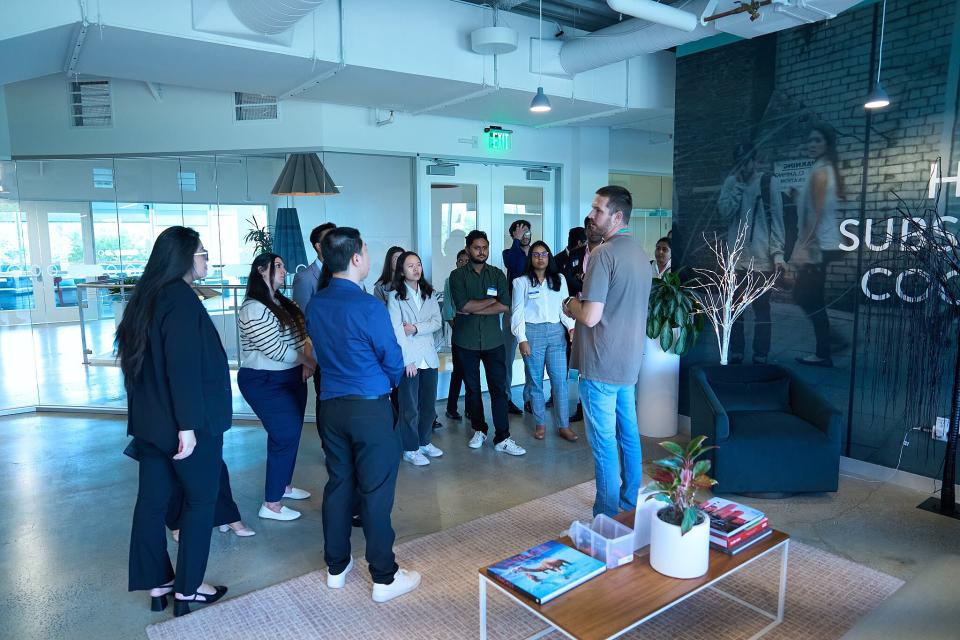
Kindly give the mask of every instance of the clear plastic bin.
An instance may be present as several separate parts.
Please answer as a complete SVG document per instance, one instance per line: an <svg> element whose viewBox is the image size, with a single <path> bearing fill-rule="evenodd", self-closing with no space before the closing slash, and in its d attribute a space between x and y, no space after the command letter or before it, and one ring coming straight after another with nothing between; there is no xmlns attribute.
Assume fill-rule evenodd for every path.
<svg viewBox="0 0 960 640"><path fill-rule="evenodd" d="M595 517L591 525L586 524L576 521L572 523L569 534L576 548L581 551L605 563L608 569L621 566L633 560L634 547L633 530L605 515L601 514Z"/></svg>

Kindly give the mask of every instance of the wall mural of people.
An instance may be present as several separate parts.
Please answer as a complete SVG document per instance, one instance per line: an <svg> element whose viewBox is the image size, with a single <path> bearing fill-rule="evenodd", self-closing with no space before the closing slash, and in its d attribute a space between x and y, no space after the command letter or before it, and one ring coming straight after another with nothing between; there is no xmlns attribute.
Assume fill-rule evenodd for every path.
<svg viewBox="0 0 960 640"><path fill-rule="evenodd" d="M868 116L862 105L876 74L881 6L860 6L830 20L678 57L674 156L673 269L693 278L693 269L713 267L706 244L716 238L732 243L740 227L746 235L743 261L763 274L778 273L776 289L756 302L738 321L731 337L730 362L779 364L812 384L845 416L844 455L937 478L943 457L940 444L903 450L903 406L915 401L906 374L892 384L889 369L912 357L910 334L880 336L882 327L911 327L888 319L937 295L934 284L901 258L917 234L897 210L941 211L944 237L960 235L956 212L960 196L960 115L954 93L960 68L960 43L954 43L954 25L960 10L951 0L887 1L885 59L893 55L898 65L884 68L884 85L891 93L892 105ZM681 364L682 376L695 364L719 362L717 339L705 333ZM948 402L921 419L931 422L949 412ZM681 414L687 409L686 384L681 380Z"/></svg>

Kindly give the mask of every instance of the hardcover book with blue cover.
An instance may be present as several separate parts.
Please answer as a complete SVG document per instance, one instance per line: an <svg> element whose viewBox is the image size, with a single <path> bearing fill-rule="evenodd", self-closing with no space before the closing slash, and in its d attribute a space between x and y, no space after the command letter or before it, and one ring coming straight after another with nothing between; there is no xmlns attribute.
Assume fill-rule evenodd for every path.
<svg viewBox="0 0 960 640"><path fill-rule="evenodd" d="M528 596L539 604L543 604L605 571L606 564L575 549L555 541L549 541L490 566L487 570L496 578Z"/></svg>

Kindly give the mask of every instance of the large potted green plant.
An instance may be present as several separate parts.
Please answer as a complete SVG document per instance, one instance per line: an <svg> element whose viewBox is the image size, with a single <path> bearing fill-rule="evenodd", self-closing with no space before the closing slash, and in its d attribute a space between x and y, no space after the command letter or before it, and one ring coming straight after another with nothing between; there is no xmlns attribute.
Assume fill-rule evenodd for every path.
<svg viewBox="0 0 960 640"><path fill-rule="evenodd" d="M646 327L646 341L643 361L637 389L637 413L641 434L648 437L663 438L673 437L677 433L680 357L688 352L705 326L703 311L699 301L690 288L684 286L678 274L668 273L652 282Z"/></svg>
<svg viewBox="0 0 960 640"><path fill-rule="evenodd" d="M646 488L647 498L657 500L666 505L653 513L650 528L650 562L653 569L667 576L686 579L700 577L707 572L709 561L709 517L699 509L695 498L697 489L709 489L717 482L706 475L711 466L710 460L696 460L704 453L716 447L703 447L706 436L698 436L689 442L686 448L672 442L661 442L661 446L669 452L671 456L654 462L655 468L652 474L654 482Z"/></svg>

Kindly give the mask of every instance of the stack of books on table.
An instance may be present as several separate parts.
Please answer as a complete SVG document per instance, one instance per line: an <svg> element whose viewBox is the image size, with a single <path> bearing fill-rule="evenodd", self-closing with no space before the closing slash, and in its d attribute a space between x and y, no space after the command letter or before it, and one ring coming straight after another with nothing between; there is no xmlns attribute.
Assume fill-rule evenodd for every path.
<svg viewBox="0 0 960 640"><path fill-rule="evenodd" d="M702 504L701 508L710 518L710 546L714 549L733 556L772 534L768 524L768 519L763 512L735 502L715 497Z"/></svg>

